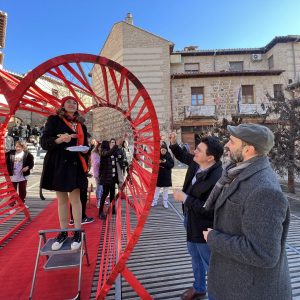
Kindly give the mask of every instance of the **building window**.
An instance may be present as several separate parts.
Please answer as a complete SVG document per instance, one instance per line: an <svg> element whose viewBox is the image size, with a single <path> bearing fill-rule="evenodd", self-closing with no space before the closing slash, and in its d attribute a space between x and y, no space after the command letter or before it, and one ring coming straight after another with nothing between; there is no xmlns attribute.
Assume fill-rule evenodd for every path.
<svg viewBox="0 0 300 300"><path fill-rule="evenodd" d="M273 55L269 57L268 60L268 65L269 69L273 69L274 68L274 64Z"/></svg>
<svg viewBox="0 0 300 300"><path fill-rule="evenodd" d="M283 88L282 84L274 84L273 87L274 94L274 98L280 98L282 96L283 92Z"/></svg>
<svg viewBox="0 0 300 300"><path fill-rule="evenodd" d="M204 105L204 87L192 87L191 90L191 102L192 106Z"/></svg>
<svg viewBox="0 0 300 300"><path fill-rule="evenodd" d="M58 98L59 94L58 95L58 90L53 88L52 91L52 95L57 98Z"/></svg>
<svg viewBox="0 0 300 300"><path fill-rule="evenodd" d="M253 104L254 102L254 98L253 85L242 85L242 104Z"/></svg>
<svg viewBox="0 0 300 300"><path fill-rule="evenodd" d="M231 71L243 71L243 63L245 62L241 61L237 61L233 62L229 62L230 70Z"/></svg>
<svg viewBox="0 0 300 300"><path fill-rule="evenodd" d="M185 62L184 67L185 72L199 72L200 68L199 63L186 63Z"/></svg>

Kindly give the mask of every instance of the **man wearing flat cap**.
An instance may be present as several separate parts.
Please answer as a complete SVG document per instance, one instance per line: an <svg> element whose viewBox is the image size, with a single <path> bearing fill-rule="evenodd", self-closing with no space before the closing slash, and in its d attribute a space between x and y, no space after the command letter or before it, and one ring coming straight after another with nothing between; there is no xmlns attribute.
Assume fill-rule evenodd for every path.
<svg viewBox="0 0 300 300"><path fill-rule="evenodd" d="M267 127L255 124L241 124L235 127L229 125L230 139L226 145L231 162L225 169L221 177L205 203L205 209L210 210L214 209L214 229L209 229L203 233L211 252L211 257L208 274L208 287L209 299L220 300L255 300L260 299L285 300L292 299L290 279L287 258L285 250L290 215L288 201L282 192L276 176L269 163L267 155L274 144L274 135Z"/></svg>

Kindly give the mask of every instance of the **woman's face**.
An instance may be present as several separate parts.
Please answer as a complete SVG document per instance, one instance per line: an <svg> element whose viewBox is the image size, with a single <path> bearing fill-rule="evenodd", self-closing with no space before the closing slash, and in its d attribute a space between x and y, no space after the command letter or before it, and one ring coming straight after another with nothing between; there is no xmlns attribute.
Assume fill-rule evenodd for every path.
<svg viewBox="0 0 300 300"><path fill-rule="evenodd" d="M18 143L15 145L15 149L17 153L21 153L19 152L23 151L23 147L19 144Z"/></svg>
<svg viewBox="0 0 300 300"><path fill-rule="evenodd" d="M110 149L111 149L116 145L116 141L115 140L111 140L110 143Z"/></svg>
<svg viewBox="0 0 300 300"><path fill-rule="evenodd" d="M72 99L68 99L64 104L64 106L63 106L67 113L72 114L73 114L77 111L78 107L77 107L78 105L76 101Z"/></svg>
<svg viewBox="0 0 300 300"><path fill-rule="evenodd" d="M167 151L165 148L161 148L161 154L164 155L168 152Z"/></svg>

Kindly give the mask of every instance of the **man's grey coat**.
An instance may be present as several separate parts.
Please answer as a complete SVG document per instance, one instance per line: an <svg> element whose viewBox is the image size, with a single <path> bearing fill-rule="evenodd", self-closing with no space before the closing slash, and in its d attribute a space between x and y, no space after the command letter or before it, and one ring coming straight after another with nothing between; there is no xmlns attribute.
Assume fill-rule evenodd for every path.
<svg viewBox="0 0 300 300"><path fill-rule="evenodd" d="M251 164L245 168L229 186L225 187L215 204L214 230L208 234L208 244L212 252L208 274L208 291L210 296L216 300L288 300L292 298L289 272L285 246L288 231L290 214L288 201L282 192L275 174L270 165L267 157L260 157Z"/></svg>

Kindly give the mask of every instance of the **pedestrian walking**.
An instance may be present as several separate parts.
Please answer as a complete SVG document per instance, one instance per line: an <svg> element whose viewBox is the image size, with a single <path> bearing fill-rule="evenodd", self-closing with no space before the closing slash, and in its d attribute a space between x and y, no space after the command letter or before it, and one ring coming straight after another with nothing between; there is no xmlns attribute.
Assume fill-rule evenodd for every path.
<svg viewBox="0 0 300 300"><path fill-rule="evenodd" d="M98 209L100 207L100 203L103 190L103 186L101 185L100 184L99 177L100 165L100 161L101 143L96 141L94 143L94 147L91 153L91 167L93 175L96 185L96 205Z"/></svg>
<svg viewBox="0 0 300 300"><path fill-rule="evenodd" d="M169 189L172 185L172 169L174 166L174 161L169 152L166 144L162 143L160 147L160 160L159 169L156 187L155 190L154 198L152 203L152 207L157 205L160 193L161 187L163 190L163 204L164 208L168 209L168 199Z"/></svg>
<svg viewBox="0 0 300 300"><path fill-rule="evenodd" d="M6 163L8 172L10 176L11 181L15 189L18 193L20 198L24 204L27 209L29 206L25 204L25 200L27 192L27 183L30 172L34 166L34 158L32 154L27 150L26 143L22 141L17 141L15 145L15 150L11 150L6 153ZM13 208L9 213L14 213L15 211Z"/></svg>
<svg viewBox="0 0 300 300"><path fill-rule="evenodd" d="M110 141L104 140L101 145L100 165L99 176L99 182L103 187L103 191L100 203L99 212L99 218L103 220L106 219L106 215L103 209L106 198L109 194L110 198L110 202L112 203L115 197L115 193L116 183L118 186L119 182L117 168L117 158L119 147L116 143L116 139L111 139ZM112 213L115 214L115 204L113 204L112 209Z"/></svg>

